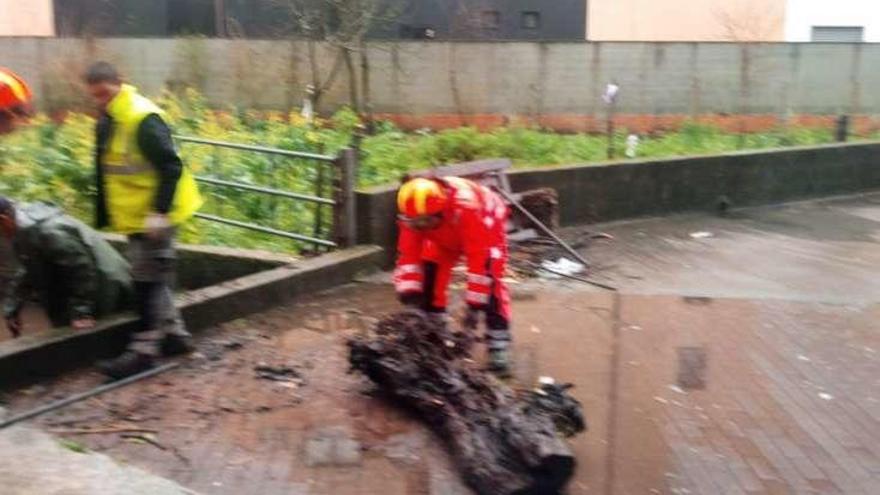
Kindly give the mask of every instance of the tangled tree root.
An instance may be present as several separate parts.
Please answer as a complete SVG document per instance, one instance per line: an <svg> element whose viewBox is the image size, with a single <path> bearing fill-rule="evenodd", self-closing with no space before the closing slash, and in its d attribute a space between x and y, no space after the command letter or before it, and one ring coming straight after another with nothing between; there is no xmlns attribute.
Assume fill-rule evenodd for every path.
<svg viewBox="0 0 880 495"><path fill-rule="evenodd" d="M352 338L349 344L351 369L361 371L394 401L412 410L438 433L447 444L466 483L481 494L494 495L525 494L552 495L564 487L574 472L576 460L562 438L583 431L586 427L580 404L566 392L570 385L542 384L538 389L518 393L480 369L469 359L471 343L468 335L452 331L442 322L418 311L406 311L386 317L369 333Z"/></svg>

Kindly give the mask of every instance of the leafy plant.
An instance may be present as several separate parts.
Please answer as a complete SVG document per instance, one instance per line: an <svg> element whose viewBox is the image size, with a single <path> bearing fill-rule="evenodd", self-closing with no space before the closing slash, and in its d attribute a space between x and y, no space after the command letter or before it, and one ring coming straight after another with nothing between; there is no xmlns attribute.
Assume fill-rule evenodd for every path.
<svg viewBox="0 0 880 495"><path fill-rule="evenodd" d="M68 439L61 439L57 442L64 448L73 452L77 453L84 454L89 452L88 448L84 445L76 441Z"/></svg>
<svg viewBox="0 0 880 495"><path fill-rule="evenodd" d="M527 127L507 127L485 132L469 127L430 132L405 133L389 122L378 122L375 135L362 138L359 185L366 186L396 182L405 172L435 165L492 157L509 157L518 168L604 161L608 139L601 135L564 135ZM70 113L63 125L40 116L28 128L0 140L0 193L24 200L49 200L86 221L91 215L95 191L93 176L93 119L86 114ZM328 119L308 124L298 113L266 112L233 108L210 108L204 98L193 89L177 93L166 92L158 100L177 134L217 140L331 155L352 144L356 135L364 130L356 113L344 108ZM316 162L180 142L179 147L186 163L199 175L306 194L330 196L332 166ZM811 127L784 127L767 132L741 135L691 121L675 132L641 137L638 158L718 153L738 150L827 143L833 140L831 129ZM299 233L327 235L332 214L329 207L258 195L229 188L202 185L208 199L204 212ZM291 241L197 220L184 228L183 241L288 251L303 247ZM622 147L629 132L621 128L615 137L618 148ZM317 217L323 217L322 227L317 227Z"/></svg>

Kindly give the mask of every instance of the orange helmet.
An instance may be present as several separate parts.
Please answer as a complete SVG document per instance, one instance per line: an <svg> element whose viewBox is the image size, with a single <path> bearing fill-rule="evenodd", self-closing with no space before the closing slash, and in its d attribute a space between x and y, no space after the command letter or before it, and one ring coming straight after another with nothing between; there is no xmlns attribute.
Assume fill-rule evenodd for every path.
<svg viewBox="0 0 880 495"><path fill-rule="evenodd" d="M448 197L443 185L437 181L423 178L416 178L408 181L401 187L398 193L398 207L401 214L409 218L427 215L434 215L440 213L445 209Z"/></svg>
<svg viewBox="0 0 880 495"><path fill-rule="evenodd" d="M18 76L13 72L5 68L0 67L0 111L8 111L27 114L29 111L32 99L32 93L28 85Z"/></svg>

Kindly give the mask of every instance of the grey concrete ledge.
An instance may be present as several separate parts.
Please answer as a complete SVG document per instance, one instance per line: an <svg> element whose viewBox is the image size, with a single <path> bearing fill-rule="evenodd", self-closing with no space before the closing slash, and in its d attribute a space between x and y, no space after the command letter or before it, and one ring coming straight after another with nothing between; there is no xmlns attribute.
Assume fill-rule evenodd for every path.
<svg viewBox="0 0 880 495"><path fill-rule="evenodd" d="M662 165L666 163L675 163L704 160L708 158L733 158L737 157L744 158L770 156L784 156L794 152L832 150L846 151L852 149L859 149L869 145L876 146L880 145L880 140L855 140L843 143L833 143L813 145L789 146L774 148L765 148L729 151L721 153L713 153L678 155L665 157L625 158L595 162L583 163L575 163L515 168L511 171L512 175L571 169L576 169L588 167L606 167L624 165ZM744 159L743 164L748 164Z"/></svg>
<svg viewBox="0 0 880 495"><path fill-rule="evenodd" d="M508 175L513 189L519 191L550 187L559 194L560 219L563 226L596 223L693 211L716 212L720 206L739 207L772 204L880 190L880 141L856 141L858 142L739 151L712 155L680 156L657 159L639 159L515 169ZM396 185L391 184L357 191L358 242L383 246L393 255L396 238Z"/></svg>
<svg viewBox="0 0 880 495"><path fill-rule="evenodd" d="M223 322L233 320L273 307L302 295L321 291L352 281L357 275L375 270L380 264L383 257L383 250L375 246L358 246L271 269L181 294L177 303L190 330L196 332ZM121 351L126 342L127 334L138 324L134 315L120 315L103 321L94 329L87 331L74 331L68 328L59 328L9 341L0 344L0 387L37 380Z"/></svg>

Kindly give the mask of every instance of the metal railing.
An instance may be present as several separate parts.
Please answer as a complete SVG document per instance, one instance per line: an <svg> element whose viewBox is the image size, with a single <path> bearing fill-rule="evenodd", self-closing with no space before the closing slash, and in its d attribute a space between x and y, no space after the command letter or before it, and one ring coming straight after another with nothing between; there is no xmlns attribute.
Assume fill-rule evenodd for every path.
<svg viewBox="0 0 880 495"><path fill-rule="evenodd" d="M315 205L315 223L312 235L296 232L291 232L268 226L206 213L198 213L194 216L200 219L328 248L347 247L356 244L356 225L355 190L357 166L357 156L353 149L344 149L336 156L219 141L186 136L174 136L178 142L209 146L218 149L229 149L284 158L314 161L319 165L314 194L308 194L284 190L245 182L208 177L199 175L195 177L196 181L210 187L231 189L294 201L308 202ZM323 209L326 205L333 208L331 239L320 237L323 229ZM332 190L332 197L326 197L324 193L326 178L322 165L329 165L331 170L330 183Z"/></svg>

